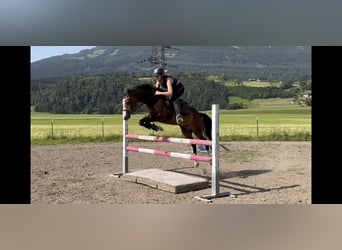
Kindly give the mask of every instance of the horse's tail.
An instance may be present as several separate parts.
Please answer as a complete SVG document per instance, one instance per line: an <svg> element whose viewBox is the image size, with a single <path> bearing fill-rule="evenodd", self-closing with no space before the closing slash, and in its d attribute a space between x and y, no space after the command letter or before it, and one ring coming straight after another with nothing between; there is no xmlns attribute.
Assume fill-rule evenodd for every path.
<svg viewBox="0 0 342 250"><path fill-rule="evenodd" d="M203 134L206 139L207 137L207 140L212 140L212 122L211 118L207 115L203 113L199 113L201 116L203 120L204 127Z"/></svg>

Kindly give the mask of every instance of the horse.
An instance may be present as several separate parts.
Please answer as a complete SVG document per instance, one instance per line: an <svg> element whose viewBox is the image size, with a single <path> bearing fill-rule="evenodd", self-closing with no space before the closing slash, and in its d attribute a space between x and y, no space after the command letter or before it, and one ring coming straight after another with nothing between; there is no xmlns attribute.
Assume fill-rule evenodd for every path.
<svg viewBox="0 0 342 250"><path fill-rule="evenodd" d="M154 131L163 131L162 127L155 124L152 122L160 122L166 124L175 125L179 126L184 137L188 139L193 139L193 133L199 140L212 140L212 121L209 116L196 110L181 99L181 112L184 120L181 124L177 124L175 111L173 106L164 95L155 95L156 90L163 91L160 89L155 87L150 84L143 84L127 90L123 97L123 104L126 111L123 119L128 120L133 112L137 109L139 103L145 104L147 109L147 115L143 118L139 120L139 125ZM192 154L197 154L196 144L191 144ZM208 153L211 152L211 146L205 146ZM199 162L194 162L197 167Z"/></svg>

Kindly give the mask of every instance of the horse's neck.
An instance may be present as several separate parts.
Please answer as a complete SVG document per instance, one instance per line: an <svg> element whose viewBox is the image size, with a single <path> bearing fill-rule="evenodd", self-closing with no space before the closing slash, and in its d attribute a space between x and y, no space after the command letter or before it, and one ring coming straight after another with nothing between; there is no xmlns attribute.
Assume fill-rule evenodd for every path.
<svg viewBox="0 0 342 250"><path fill-rule="evenodd" d="M137 102L142 102L140 103L148 104L151 100L153 96L153 93L145 92L139 92L136 94L136 98Z"/></svg>

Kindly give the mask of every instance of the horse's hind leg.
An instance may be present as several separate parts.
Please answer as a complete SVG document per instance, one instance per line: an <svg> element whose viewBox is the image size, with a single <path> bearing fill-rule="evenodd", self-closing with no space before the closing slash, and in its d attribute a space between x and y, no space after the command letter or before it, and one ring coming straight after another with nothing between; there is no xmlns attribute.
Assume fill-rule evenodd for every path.
<svg viewBox="0 0 342 250"><path fill-rule="evenodd" d="M192 132L192 130L190 126L181 126L181 130L184 137L188 139L193 139ZM192 154L197 155L197 151L196 144L191 144L192 150ZM199 166L199 162L198 161L194 161L194 166L197 167Z"/></svg>
<svg viewBox="0 0 342 250"><path fill-rule="evenodd" d="M199 126L195 126L192 128L195 135L201 140L211 140L211 135L209 138L207 134L206 136L206 127L204 126L197 125ZM209 156L211 154L212 148L213 147L209 146L206 145L205 147L207 152L209 152Z"/></svg>
<svg viewBox="0 0 342 250"><path fill-rule="evenodd" d="M191 144L192 148L192 154L197 155L197 151L196 146L198 145L194 144ZM198 161L194 161L194 166L197 167L199 166L199 162Z"/></svg>

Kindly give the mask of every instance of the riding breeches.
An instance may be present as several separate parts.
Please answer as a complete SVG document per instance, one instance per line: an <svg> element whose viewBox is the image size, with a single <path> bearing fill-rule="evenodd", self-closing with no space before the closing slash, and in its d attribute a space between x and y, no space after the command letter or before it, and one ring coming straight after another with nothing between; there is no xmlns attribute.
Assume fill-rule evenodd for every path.
<svg viewBox="0 0 342 250"><path fill-rule="evenodd" d="M180 97L184 92L184 87L182 83L183 82L178 81L173 88L173 94L171 98L170 97L170 101L174 101Z"/></svg>

